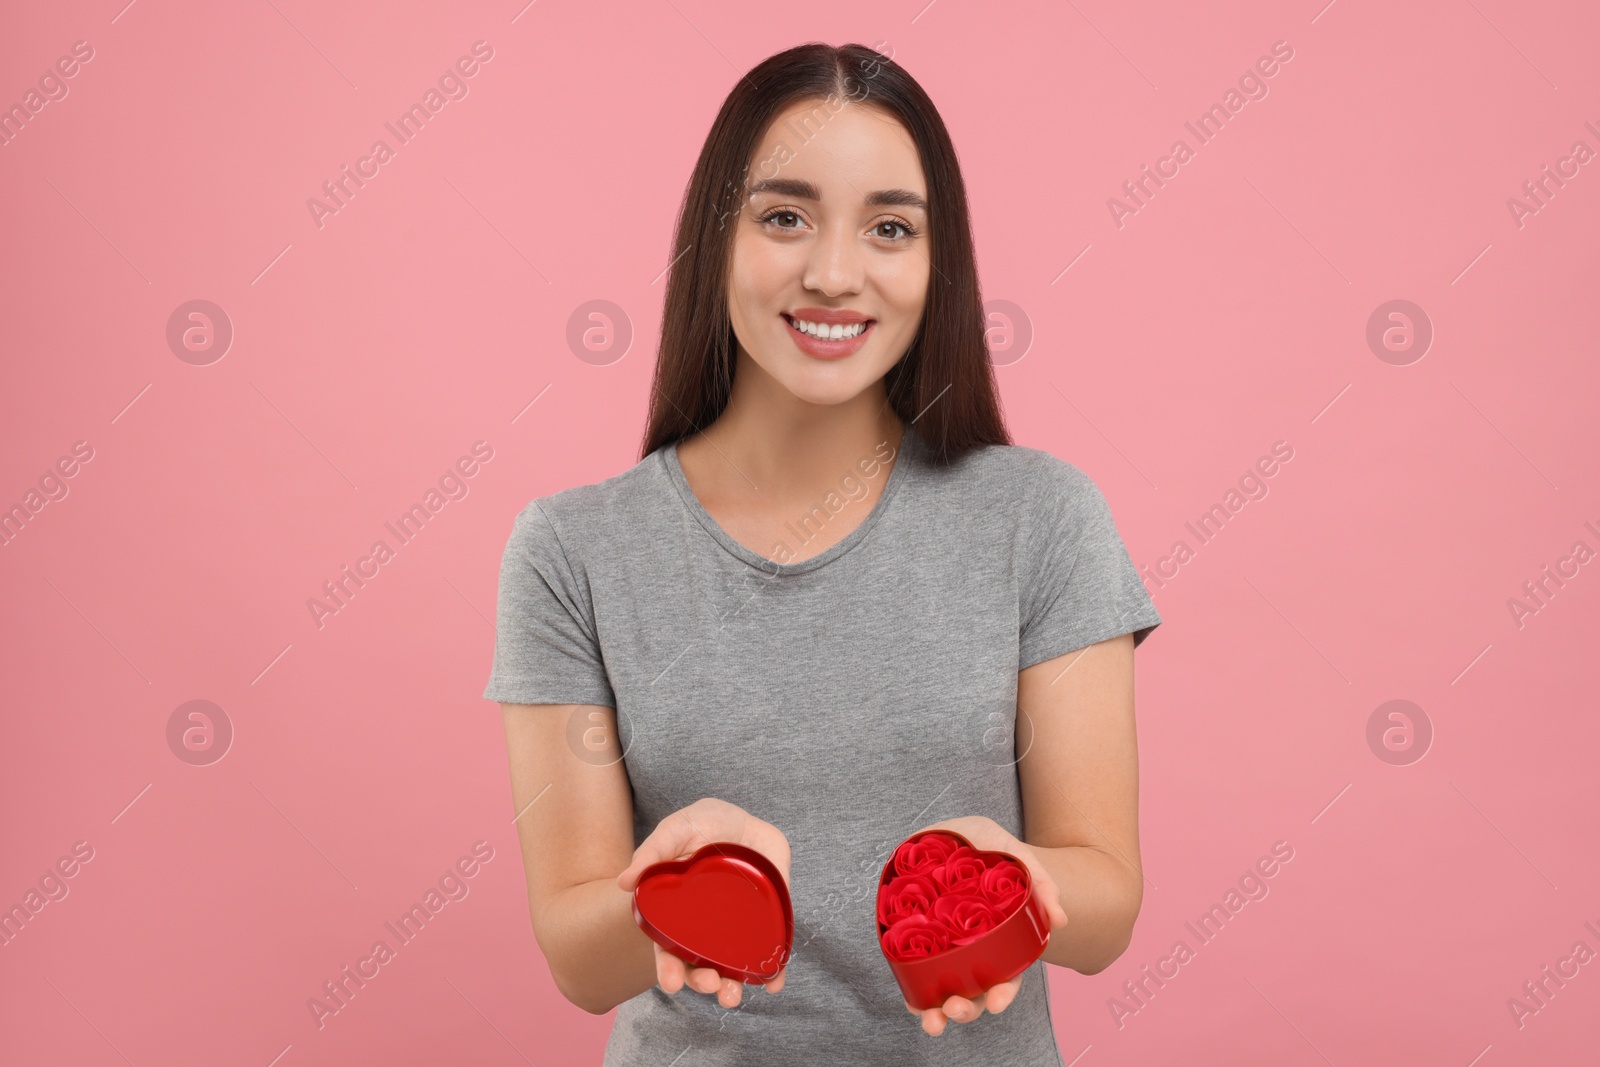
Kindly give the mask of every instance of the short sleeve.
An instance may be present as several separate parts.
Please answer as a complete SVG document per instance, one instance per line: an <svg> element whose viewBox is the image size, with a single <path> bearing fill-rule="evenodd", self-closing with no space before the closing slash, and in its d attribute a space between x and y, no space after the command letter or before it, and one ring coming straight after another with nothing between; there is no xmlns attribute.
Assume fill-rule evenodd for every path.
<svg viewBox="0 0 1600 1067"><path fill-rule="evenodd" d="M1019 670L1077 649L1130 632L1136 648L1162 621L1132 562L1117 529L1105 497L1093 480L1072 464L1049 455L1035 474L1020 555L1019 592Z"/></svg>
<svg viewBox="0 0 1600 1067"><path fill-rule="evenodd" d="M590 704L615 708L615 699L599 644L589 586L573 570L553 521L536 500L518 514L502 557L497 604L497 625L493 667L483 698L501 702L532 704Z"/></svg>

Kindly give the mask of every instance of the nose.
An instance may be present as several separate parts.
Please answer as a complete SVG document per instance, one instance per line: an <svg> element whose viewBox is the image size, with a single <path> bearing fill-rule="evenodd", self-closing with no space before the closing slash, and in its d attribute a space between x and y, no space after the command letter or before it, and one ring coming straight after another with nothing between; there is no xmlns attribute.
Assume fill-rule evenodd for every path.
<svg viewBox="0 0 1600 1067"><path fill-rule="evenodd" d="M824 229L811 244L802 283L808 289L831 297L860 292L864 285L865 261L862 249L855 233L849 226L841 221Z"/></svg>

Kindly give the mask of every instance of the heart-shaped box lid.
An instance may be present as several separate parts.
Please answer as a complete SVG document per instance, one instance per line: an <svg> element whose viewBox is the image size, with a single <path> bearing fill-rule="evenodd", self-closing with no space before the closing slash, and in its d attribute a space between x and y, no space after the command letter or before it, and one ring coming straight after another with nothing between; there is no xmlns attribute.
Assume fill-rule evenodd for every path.
<svg viewBox="0 0 1600 1067"><path fill-rule="evenodd" d="M772 980L788 961L793 945L794 924L791 900L783 876L767 857L752 848L729 842L712 842L685 858L655 863L644 869L632 895L633 919L650 938L691 966L715 968L723 976L754 984Z"/></svg>

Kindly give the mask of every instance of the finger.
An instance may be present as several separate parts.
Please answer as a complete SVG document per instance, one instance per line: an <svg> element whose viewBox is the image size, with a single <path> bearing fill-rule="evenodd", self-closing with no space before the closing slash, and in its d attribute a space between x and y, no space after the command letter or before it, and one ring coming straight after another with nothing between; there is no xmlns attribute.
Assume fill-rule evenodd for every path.
<svg viewBox="0 0 1600 1067"><path fill-rule="evenodd" d="M786 966L772 979L765 983L764 987L768 993L778 993L783 987L786 976Z"/></svg>
<svg viewBox="0 0 1600 1067"><path fill-rule="evenodd" d="M683 961L678 957L664 950L658 945L655 952L658 984L665 993L676 993L683 988L686 978L686 970Z"/></svg>
<svg viewBox="0 0 1600 1067"><path fill-rule="evenodd" d="M950 1020L959 1023L965 1023L973 1021L979 1017L983 1012L981 996L977 1002L953 994L942 1005L943 1014Z"/></svg>
<svg viewBox="0 0 1600 1067"><path fill-rule="evenodd" d="M730 1009L737 1007L742 995L742 984L735 980L723 977L718 994L719 1003L725 1008Z"/></svg>
<svg viewBox="0 0 1600 1067"><path fill-rule="evenodd" d="M948 1019L940 1008L931 1008L920 1012L922 1029L927 1033L933 1036L938 1036L944 1032Z"/></svg>
<svg viewBox="0 0 1600 1067"><path fill-rule="evenodd" d="M1004 1011L1014 1000L1020 990L1021 980L1017 979L993 987L984 994L984 1006L989 1012L997 1014Z"/></svg>
<svg viewBox="0 0 1600 1067"><path fill-rule="evenodd" d="M712 994L719 992L722 979L718 972L710 968L698 967L689 970L687 981L691 988L703 993Z"/></svg>
<svg viewBox="0 0 1600 1067"><path fill-rule="evenodd" d="M644 869L654 863L674 859L691 851L688 847L697 833L691 823L677 811L665 817L641 843L634 853L629 866L619 873L617 884L622 891L632 893Z"/></svg>
<svg viewBox="0 0 1600 1067"><path fill-rule="evenodd" d="M1054 878L1047 873L1046 880L1048 891L1048 909L1054 925L1065 925L1068 921L1068 916L1061 902L1060 889Z"/></svg>
<svg viewBox="0 0 1600 1067"><path fill-rule="evenodd" d="M1048 872L1044 871L1041 864L1032 870L1035 895L1045 912L1052 929L1067 924L1068 917L1060 902L1060 889Z"/></svg>
<svg viewBox="0 0 1600 1067"><path fill-rule="evenodd" d="M762 852L778 869L788 884L792 858L787 836L775 825L748 815L746 822L744 843Z"/></svg>

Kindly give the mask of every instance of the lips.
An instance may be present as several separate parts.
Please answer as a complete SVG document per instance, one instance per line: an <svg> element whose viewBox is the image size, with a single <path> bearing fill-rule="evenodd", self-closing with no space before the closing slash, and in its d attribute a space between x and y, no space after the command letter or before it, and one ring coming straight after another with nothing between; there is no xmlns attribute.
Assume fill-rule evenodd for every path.
<svg viewBox="0 0 1600 1067"><path fill-rule="evenodd" d="M801 307L785 314L785 318L795 318L814 323L832 325L836 324L845 325L871 321L871 317L853 309L810 307Z"/></svg>
<svg viewBox="0 0 1600 1067"><path fill-rule="evenodd" d="M789 334L799 349L805 354L818 359L841 359L859 350L874 330L877 321L857 312L829 309L799 309L795 314L779 313L787 324ZM851 325L865 323L865 327L855 338L823 339L799 329L796 325L796 318L820 325Z"/></svg>

